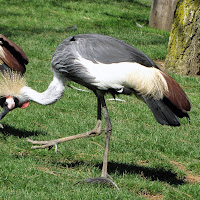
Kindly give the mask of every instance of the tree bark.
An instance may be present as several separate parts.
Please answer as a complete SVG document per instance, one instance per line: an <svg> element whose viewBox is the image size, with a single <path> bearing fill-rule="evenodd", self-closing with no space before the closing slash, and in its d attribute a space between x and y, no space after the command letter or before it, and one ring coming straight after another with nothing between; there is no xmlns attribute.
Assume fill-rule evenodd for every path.
<svg viewBox="0 0 200 200"><path fill-rule="evenodd" d="M177 0L153 0L152 3L150 15L149 20L149 26L160 29L167 30L171 30L171 27L173 22L174 14L176 6L176 4Z"/></svg>
<svg viewBox="0 0 200 200"><path fill-rule="evenodd" d="M168 47L168 51L165 62L165 67L174 72L185 75L200 75L200 1L194 0L178 0L175 15L174 22L171 30Z"/></svg>

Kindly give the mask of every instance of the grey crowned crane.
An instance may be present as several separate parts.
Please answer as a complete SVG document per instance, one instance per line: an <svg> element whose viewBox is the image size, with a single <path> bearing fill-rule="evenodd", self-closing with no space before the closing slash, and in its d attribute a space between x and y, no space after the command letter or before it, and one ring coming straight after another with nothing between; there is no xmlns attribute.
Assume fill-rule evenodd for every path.
<svg viewBox="0 0 200 200"><path fill-rule="evenodd" d="M21 86L25 84L25 80L23 80L22 76L25 72L26 70L25 65L29 64L28 63L28 58L23 50L17 45L4 36L0 34L0 73L1 71L0 77L1 75L0 82L0 106L3 108L1 114L0 113L0 118L3 118L8 112L14 108L19 107L24 108L28 106L28 103L22 104L24 103L20 104L19 103L18 99L14 96L17 92L17 91L21 89Z"/></svg>
<svg viewBox="0 0 200 200"><path fill-rule="evenodd" d="M105 121L105 134L106 134L103 164L101 178L88 179L86 182L98 181L107 179L107 170L109 143L112 127L104 97L106 93L111 93L113 96L121 94L129 95L134 94L139 97L141 97L151 110L157 122L163 125L177 126L181 125L179 119L185 117L189 119L187 112L191 107L187 96L180 86L168 74L163 71L149 58L143 53L134 47L120 40L108 36L95 34L82 34L66 38L57 48L52 59L52 70L54 74L53 80L46 91L39 93L31 88L26 86L22 87L13 97L18 99L20 105L32 101L36 102L43 105L52 104L61 98L65 89L65 85L67 81L73 81L80 84L93 91L97 98L97 125L91 130L81 134L66 137L49 141L35 141L28 139L29 142L39 146L33 146L34 149L56 147L60 143L71 140L100 135L102 131L102 120L101 111L103 110Z"/></svg>

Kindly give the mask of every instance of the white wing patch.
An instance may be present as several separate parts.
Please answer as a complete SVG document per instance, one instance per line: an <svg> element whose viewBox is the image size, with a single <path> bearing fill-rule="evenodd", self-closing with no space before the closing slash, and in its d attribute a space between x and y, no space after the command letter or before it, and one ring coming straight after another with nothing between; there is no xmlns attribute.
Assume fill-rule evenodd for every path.
<svg viewBox="0 0 200 200"><path fill-rule="evenodd" d="M92 77L95 77L96 82L92 83L99 89L102 90L106 90L111 88L117 90L123 89L125 87L132 88L138 92L142 95L154 97L152 98L156 99L162 99L164 95L168 94L168 87L167 83L160 70L156 68L152 67L146 67L140 64L136 63L127 62L107 64L101 63L94 63L79 56L78 60L87 70Z"/></svg>

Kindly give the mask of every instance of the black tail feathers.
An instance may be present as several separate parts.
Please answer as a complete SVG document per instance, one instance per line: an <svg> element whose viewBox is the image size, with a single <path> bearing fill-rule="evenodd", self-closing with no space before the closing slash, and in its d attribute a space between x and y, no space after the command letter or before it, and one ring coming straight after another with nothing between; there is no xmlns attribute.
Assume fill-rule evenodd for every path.
<svg viewBox="0 0 200 200"><path fill-rule="evenodd" d="M166 97L160 100L156 100L150 97L141 96L141 95L137 93L134 89L128 88L124 88L121 94L130 95L134 94L137 98L141 99L141 97L148 106L149 107L158 123L163 124L161 125L180 126L180 123L179 118L181 118L186 117L190 123L190 118L186 110L179 108L178 107L176 104L174 104Z"/></svg>
<svg viewBox="0 0 200 200"><path fill-rule="evenodd" d="M161 100L156 100L152 98L147 98L143 96L143 98L145 102L148 106L152 112L154 116L158 123L163 124L161 125L179 126L180 126L180 122L178 117L187 117L189 120L189 115L186 113L184 113L176 108L176 109L171 105L165 99Z"/></svg>

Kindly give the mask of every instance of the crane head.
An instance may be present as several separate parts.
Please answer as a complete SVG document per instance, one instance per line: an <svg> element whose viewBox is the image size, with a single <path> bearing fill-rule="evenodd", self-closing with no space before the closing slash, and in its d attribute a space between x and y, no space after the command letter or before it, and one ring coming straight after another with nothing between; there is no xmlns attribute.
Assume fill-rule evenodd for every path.
<svg viewBox="0 0 200 200"><path fill-rule="evenodd" d="M29 101L21 103L20 103L19 99L15 97L7 96L8 97L4 97L0 99L0 104L2 108L2 110L0 114L0 120L4 118L6 115L7 114L12 110L16 108L27 108L29 105Z"/></svg>
<svg viewBox="0 0 200 200"><path fill-rule="evenodd" d="M10 71L12 72L4 72L4 74L1 74L0 72L0 105L2 108L2 110L0 114L0 120L10 111L16 108L24 108L28 107L29 103L29 101L24 98L20 98L20 91L25 85L26 87L26 82L23 76L20 74L14 71Z"/></svg>

